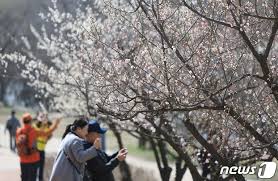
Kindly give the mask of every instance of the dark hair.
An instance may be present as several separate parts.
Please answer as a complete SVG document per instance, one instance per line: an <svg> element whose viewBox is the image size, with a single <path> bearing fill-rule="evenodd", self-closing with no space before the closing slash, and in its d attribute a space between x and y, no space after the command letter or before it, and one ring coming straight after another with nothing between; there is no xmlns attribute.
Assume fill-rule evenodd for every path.
<svg viewBox="0 0 278 181"><path fill-rule="evenodd" d="M16 113L15 109L14 111L13 109L11 112L12 115L15 115Z"/></svg>
<svg viewBox="0 0 278 181"><path fill-rule="evenodd" d="M36 124L36 126L39 128L41 128L42 124L42 121L38 121L37 119Z"/></svg>
<svg viewBox="0 0 278 181"><path fill-rule="evenodd" d="M83 118L78 118L80 119L76 119L72 124L67 125L66 129L62 137L62 140L69 132L74 131L78 128L83 128L89 123Z"/></svg>
<svg viewBox="0 0 278 181"><path fill-rule="evenodd" d="M47 121L47 126L50 127L53 123L51 121Z"/></svg>
<svg viewBox="0 0 278 181"><path fill-rule="evenodd" d="M31 122L31 120L23 120L23 124L30 124Z"/></svg>

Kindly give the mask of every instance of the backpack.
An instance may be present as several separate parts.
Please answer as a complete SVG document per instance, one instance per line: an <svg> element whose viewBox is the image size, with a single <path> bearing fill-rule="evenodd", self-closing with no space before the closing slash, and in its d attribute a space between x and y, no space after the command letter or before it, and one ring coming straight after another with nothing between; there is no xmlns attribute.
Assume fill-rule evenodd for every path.
<svg viewBox="0 0 278 181"><path fill-rule="evenodd" d="M29 139L29 135L30 129L24 131L22 130L20 130L18 136L16 140L16 145L19 157L20 156L26 156L30 155L36 151L36 148L33 146L30 148L28 145ZM36 144L32 144L34 145Z"/></svg>
<svg viewBox="0 0 278 181"><path fill-rule="evenodd" d="M10 118L7 122L6 127L10 132L12 128L12 126L11 121Z"/></svg>

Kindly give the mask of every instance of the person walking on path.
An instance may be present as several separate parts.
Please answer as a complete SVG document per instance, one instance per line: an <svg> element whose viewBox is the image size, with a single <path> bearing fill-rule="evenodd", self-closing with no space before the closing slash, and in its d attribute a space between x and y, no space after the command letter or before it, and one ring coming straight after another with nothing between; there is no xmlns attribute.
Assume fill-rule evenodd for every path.
<svg viewBox="0 0 278 181"><path fill-rule="evenodd" d="M53 131L55 131L56 127L52 130L50 130L51 126L50 121L48 121L47 115L43 113L40 113L38 116L38 121L34 126L35 130L38 132L48 132L49 134L42 135L37 137L37 148L39 152L40 156L39 167L39 171L38 175L39 181L43 181L44 170L45 158L45 148L48 141L52 135ZM56 121L59 119L53 122L59 122L61 121Z"/></svg>
<svg viewBox="0 0 278 181"><path fill-rule="evenodd" d="M23 126L22 127L17 129L16 134L16 141L17 149L20 160L21 176L21 180L24 181L36 181L37 175L37 171L39 163L40 157L39 153L36 147L36 141L38 136L45 136L50 135L53 130L56 129L57 125L58 125L60 120L57 120L51 127L48 131L36 131L32 126L32 118L31 114L27 113L24 113L22 117Z"/></svg>
<svg viewBox="0 0 278 181"><path fill-rule="evenodd" d="M17 119L15 115L16 113L13 109L11 112L11 118L7 120L5 130L5 134L7 129L9 132L10 150L14 152L15 152L16 148L16 142L15 144L16 140L15 139L17 127L18 128L20 127L20 123L18 119Z"/></svg>
<svg viewBox="0 0 278 181"><path fill-rule="evenodd" d="M100 149L100 140L98 139L95 140L94 145L84 150L83 142L88 132L88 122L84 119L81 118L76 120L71 124L67 126L64 134L63 135L58 154L54 163L52 172L50 177L50 181L82 181L84 174L86 161L93 158L93 157L97 156L97 150Z"/></svg>
<svg viewBox="0 0 278 181"><path fill-rule="evenodd" d="M84 177L84 181L113 181L115 180L113 175L112 170L118 166L119 162L125 160L126 156L128 152L125 148L109 156L103 151L101 150L97 150L97 156L87 161L86 168L86 177ZM95 140L100 138L101 134L104 134L107 130L103 128L101 128L98 122L94 121L90 121L89 123L88 130L88 134L86 137L86 141L84 141L84 148L86 149L90 147L94 144Z"/></svg>

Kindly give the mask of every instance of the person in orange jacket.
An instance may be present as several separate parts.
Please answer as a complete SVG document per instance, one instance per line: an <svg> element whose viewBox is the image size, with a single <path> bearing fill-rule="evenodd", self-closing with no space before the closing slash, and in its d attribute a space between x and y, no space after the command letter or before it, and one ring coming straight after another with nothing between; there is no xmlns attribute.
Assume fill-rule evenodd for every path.
<svg viewBox="0 0 278 181"><path fill-rule="evenodd" d="M24 181L36 181L37 174L37 170L39 165L40 156L38 151L36 148L36 141L38 136L49 136L57 126L59 124L60 120L60 119L55 122L51 128L47 131L36 131L32 126L32 118L31 114L27 113L24 113L22 117L23 126L22 127L17 129L16 136L16 141L18 148L18 152L20 160L21 176L21 180ZM27 151L22 151L19 147L20 143L23 139L23 135L25 136Z"/></svg>

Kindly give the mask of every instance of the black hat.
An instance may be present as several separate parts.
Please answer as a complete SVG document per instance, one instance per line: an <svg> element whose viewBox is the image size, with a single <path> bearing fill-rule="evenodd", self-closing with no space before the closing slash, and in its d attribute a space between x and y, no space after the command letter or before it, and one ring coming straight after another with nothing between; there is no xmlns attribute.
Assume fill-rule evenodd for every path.
<svg viewBox="0 0 278 181"><path fill-rule="evenodd" d="M108 129L102 128L101 128L98 122L94 120L90 120L92 121L89 121L88 128L88 132L96 132L102 134L104 134L107 130Z"/></svg>

